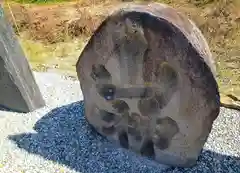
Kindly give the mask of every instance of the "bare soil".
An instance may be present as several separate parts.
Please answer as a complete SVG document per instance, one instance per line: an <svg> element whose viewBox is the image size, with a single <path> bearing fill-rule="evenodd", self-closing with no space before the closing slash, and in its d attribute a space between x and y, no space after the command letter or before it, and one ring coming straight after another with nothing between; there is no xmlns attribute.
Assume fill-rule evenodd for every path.
<svg viewBox="0 0 240 173"><path fill-rule="evenodd" d="M110 4L107 3L88 6L84 6L84 4L76 2L67 3L54 5L31 5L11 4L11 10L13 13L14 19L11 14L8 6L5 6L8 18L12 24L17 34L21 34L23 32L28 32L28 37L34 40L40 40L46 43L51 43L49 44L65 41L66 38L82 37L83 36L88 37L96 29L107 14L107 9L111 9L114 4L113 2ZM14 20L16 21L17 26L15 25ZM103 6L106 10L102 10Z"/></svg>

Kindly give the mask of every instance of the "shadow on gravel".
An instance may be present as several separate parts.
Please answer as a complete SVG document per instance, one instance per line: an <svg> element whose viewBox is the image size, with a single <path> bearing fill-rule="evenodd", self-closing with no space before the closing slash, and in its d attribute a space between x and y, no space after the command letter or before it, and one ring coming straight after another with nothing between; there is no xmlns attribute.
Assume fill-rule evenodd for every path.
<svg viewBox="0 0 240 173"><path fill-rule="evenodd" d="M2 111L14 113L25 113L27 112L22 112L17 110L11 109L5 106L0 104L0 111Z"/></svg>
<svg viewBox="0 0 240 173"><path fill-rule="evenodd" d="M192 172L211 173L236 173L240 172L240 158L219 154L209 150L203 150L196 166L192 168L183 169L181 168L167 168L163 169L161 165L147 158L140 157L124 149L115 147L91 128L85 120L83 106L83 101L77 102L58 108L54 109L51 111L36 123L34 128L37 133L19 134L20 135L9 136L9 139L13 140L19 147L24 149L29 152L40 155L46 159L54 161L67 166L76 171L84 173L142 173L181 172L188 173Z"/></svg>

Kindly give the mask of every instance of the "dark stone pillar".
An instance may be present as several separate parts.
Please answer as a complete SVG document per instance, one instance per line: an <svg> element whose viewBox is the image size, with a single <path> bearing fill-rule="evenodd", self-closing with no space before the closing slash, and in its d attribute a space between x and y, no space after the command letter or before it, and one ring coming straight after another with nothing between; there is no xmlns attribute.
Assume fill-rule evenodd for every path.
<svg viewBox="0 0 240 173"><path fill-rule="evenodd" d="M14 111L25 112L34 111L35 109L43 107L45 103L41 94L38 86L33 75L33 73L17 39L13 30L13 29L6 19L2 9L0 5L0 67L0 106Z"/></svg>

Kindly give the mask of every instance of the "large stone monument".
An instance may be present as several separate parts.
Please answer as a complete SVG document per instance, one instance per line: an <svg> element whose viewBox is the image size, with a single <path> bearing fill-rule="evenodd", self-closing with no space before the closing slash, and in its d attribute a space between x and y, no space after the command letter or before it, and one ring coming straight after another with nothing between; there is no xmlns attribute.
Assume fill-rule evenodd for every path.
<svg viewBox="0 0 240 173"><path fill-rule="evenodd" d="M33 75L28 62L20 46L11 26L7 21L4 15L3 10L0 4L0 106L14 111L23 112L27 112L32 111L45 105L45 103L40 92Z"/></svg>
<svg viewBox="0 0 240 173"><path fill-rule="evenodd" d="M151 157L160 163L174 166L187 167L194 166L211 130L213 122L219 114L220 102L218 87L215 77L215 69L213 59L207 43L201 32L192 21L174 9L163 4L152 3L147 5L133 4L120 7L105 19L95 32L80 56L76 66L85 103L85 115L90 124L101 134L113 142L142 155Z"/></svg>

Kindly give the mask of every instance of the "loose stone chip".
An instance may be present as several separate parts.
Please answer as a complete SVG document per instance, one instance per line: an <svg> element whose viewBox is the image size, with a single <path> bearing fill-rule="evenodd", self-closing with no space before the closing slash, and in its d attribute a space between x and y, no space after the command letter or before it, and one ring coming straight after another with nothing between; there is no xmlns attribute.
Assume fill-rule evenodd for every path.
<svg viewBox="0 0 240 173"><path fill-rule="evenodd" d="M171 7L157 3L151 3L147 5L135 4L120 7L103 21L93 35L80 56L76 66L85 102L85 115L90 123L99 133L123 147L145 156L151 157L160 163L176 166L189 167L194 165L211 130L213 122L219 114L220 98L217 83L215 79L215 68L211 53L204 37L194 23ZM100 111L96 112L97 107Z"/></svg>

